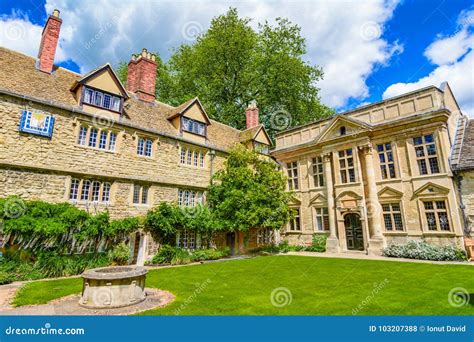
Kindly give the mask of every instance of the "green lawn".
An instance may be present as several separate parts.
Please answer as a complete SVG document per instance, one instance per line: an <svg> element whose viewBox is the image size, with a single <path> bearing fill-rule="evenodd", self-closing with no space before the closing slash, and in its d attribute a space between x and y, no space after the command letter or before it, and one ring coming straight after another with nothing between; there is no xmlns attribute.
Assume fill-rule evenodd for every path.
<svg viewBox="0 0 474 342"><path fill-rule="evenodd" d="M147 287L155 287L167 290L175 294L177 298L171 305L161 309L148 311L143 314L163 315L168 314L203 315L352 315L355 308L360 315L474 315L474 306L472 302L474 295L474 267L466 265L440 265L383 261L320 258L297 256L274 256L162 269L150 271L147 277ZM32 282L19 291L15 300L15 305L39 304L65 295L81 292L81 278ZM450 305L448 301L448 293L455 287L466 288L471 294L471 304L457 308ZM292 297L291 303L282 307L273 306L270 299L272 291L280 287L288 289ZM284 295L276 298L284 301Z"/></svg>

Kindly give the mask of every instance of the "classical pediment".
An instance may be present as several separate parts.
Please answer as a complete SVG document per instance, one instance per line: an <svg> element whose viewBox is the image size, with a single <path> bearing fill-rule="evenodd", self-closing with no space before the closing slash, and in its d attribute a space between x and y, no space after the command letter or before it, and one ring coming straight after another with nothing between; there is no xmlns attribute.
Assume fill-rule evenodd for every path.
<svg viewBox="0 0 474 342"><path fill-rule="evenodd" d="M289 203L289 206L297 206L301 205L302 201L295 196L292 196L292 197Z"/></svg>
<svg viewBox="0 0 474 342"><path fill-rule="evenodd" d="M350 117L343 115L337 115L329 122L315 140L317 143L329 140L332 140L344 137L345 136L349 136L368 131L372 128L370 125L366 123Z"/></svg>
<svg viewBox="0 0 474 342"><path fill-rule="evenodd" d="M336 198L336 200L340 201L353 200L361 200L362 198L362 196L354 192L349 190L350 191L344 191L339 194Z"/></svg>
<svg viewBox="0 0 474 342"><path fill-rule="evenodd" d="M327 204L327 199L324 195L320 194L318 194L311 198L309 205L312 206L318 205Z"/></svg>
<svg viewBox="0 0 474 342"><path fill-rule="evenodd" d="M449 193L449 189L443 186L429 182L415 190L413 194L413 197L429 196L444 195L448 194Z"/></svg>
<svg viewBox="0 0 474 342"><path fill-rule="evenodd" d="M387 186L378 192L378 195L379 199L396 199L394 198L400 199L403 195L403 193L391 187Z"/></svg>

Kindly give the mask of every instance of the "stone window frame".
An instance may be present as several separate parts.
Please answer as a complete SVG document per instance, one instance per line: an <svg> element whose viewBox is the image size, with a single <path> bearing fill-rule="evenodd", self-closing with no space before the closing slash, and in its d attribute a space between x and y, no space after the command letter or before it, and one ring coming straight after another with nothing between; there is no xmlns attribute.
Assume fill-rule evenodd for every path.
<svg viewBox="0 0 474 342"><path fill-rule="evenodd" d="M275 238L275 233L274 229L268 228L259 228L257 232L257 241L256 239L257 246L260 246L269 245L273 243Z"/></svg>
<svg viewBox="0 0 474 342"><path fill-rule="evenodd" d="M136 140L137 140L136 151L136 155L139 157L143 157L148 159L153 158L153 149L154 141L151 137L138 136Z"/></svg>
<svg viewBox="0 0 474 342"><path fill-rule="evenodd" d="M200 190L182 188L178 188L178 198L177 202L179 206L186 207L194 207L199 204L203 204L205 203L205 199L204 192Z"/></svg>
<svg viewBox="0 0 474 342"><path fill-rule="evenodd" d="M199 248L199 242L200 238L198 233L194 230L184 229L180 230L176 233L176 245L177 247L189 250L194 250L198 248Z"/></svg>
<svg viewBox="0 0 474 342"><path fill-rule="evenodd" d="M114 130L105 128L106 129L102 129L86 123L81 123L78 125L77 134L76 145L83 148L88 148L106 152L114 153L117 151L118 137L118 132ZM102 135L103 131L107 133L104 148L100 148ZM91 133L93 129L97 133L94 140L94 144L91 146Z"/></svg>
<svg viewBox="0 0 474 342"><path fill-rule="evenodd" d="M132 187L131 188L132 192L131 193L131 201L132 205L137 206L148 206L150 201L150 194L151 186L147 184L139 183L133 183Z"/></svg>
<svg viewBox="0 0 474 342"><path fill-rule="evenodd" d="M103 109L117 113L122 113L122 101L123 97L110 93L106 91L89 86L85 85L84 88L82 98L80 103L81 107L83 105L92 106L98 108ZM106 97L109 99L106 102ZM101 100L97 101L98 97ZM105 103L108 102L108 105Z"/></svg>
<svg viewBox="0 0 474 342"><path fill-rule="evenodd" d="M205 161L207 152L204 152L203 149L190 147L191 146L181 145L179 149L179 165L183 166L202 169L206 168L206 163Z"/></svg>
<svg viewBox="0 0 474 342"><path fill-rule="evenodd" d="M393 199L388 199L384 201L380 201L380 205L382 210L382 218L384 231L390 233L401 233L406 232L406 228L403 204L401 200ZM402 229L397 229L395 223L395 219L394 214L400 214L400 218ZM393 229L387 229L387 227L385 219L385 215L390 215L391 224ZM393 211L393 205L399 205L399 211ZM389 206L389 211L385 210L387 205Z"/></svg>
<svg viewBox="0 0 474 342"><path fill-rule="evenodd" d="M301 207L299 206L297 207L291 207L291 209L297 212L296 214L290 221L287 225L287 231L290 232L302 232L302 224L301 211Z"/></svg>
<svg viewBox="0 0 474 342"><path fill-rule="evenodd" d="M299 164L298 160L293 160L295 161L290 161L286 163L286 171L288 179L287 180L287 184L288 190L299 190Z"/></svg>
<svg viewBox="0 0 474 342"><path fill-rule="evenodd" d="M418 175L423 176L427 175L442 174L442 166L440 162L440 145L437 140L437 136L434 132L432 133L423 133L412 137L411 142L414 152L414 156L418 171ZM434 146L435 153L430 155L429 152L429 146ZM438 171L434 172L432 169L433 165L436 165ZM430 136L432 137L432 141L426 141L426 137ZM418 155L416 151L421 151L422 155ZM435 164L431 165L431 160L434 160ZM418 139L422 139L417 144L416 140ZM426 172L422 171L426 168Z"/></svg>
<svg viewBox="0 0 474 342"><path fill-rule="evenodd" d="M357 174L356 169L357 157L356 159L357 150L352 147L348 147L337 151L337 155L338 161L337 165L339 172L339 178L340 184L350 184L357 183ZM353 165L349 166L349 161L350 159ZM344 161L344 168L342 165L341 161ZM348 151L352 151L350 155L348 155ZM352 175L351 173L352 170ZM344 178L343 176L344 173ZM344 180L345 177L345 182Z"/></svg>
<svg viewBox="0 0 474 342"><path fill-rule="evenodd" d="M452 218L450 214L450 208L449 201L447 197L431 197L429 198L421 198L419 199L421 211L420 211L422 219L422 226L423 232L428 233L453 233L454 231L452 222ZM439 213L442 213L446 215L448 225L449 229L447 230L441 229L441 226ZM436 229L429 229L429 224L428 220L427 213L433 213L435 217L435 221ZM435 207L432 209L426 209L425 203L432 202ZM437 202L444 202L445 209L438 208Z"/></svg>
<svg viewBox="0 0 474 342"><path fill-rule="evenodd" d="M321 188L326 186L326 182L324 172L324 166L323 157L322 155L318 155L316 156L312 156L310 162L310 168L313 188Z"/></svg>
<svg viewBox="0 0 474 342"><path fill-rule="evenodd" d="M329 232L330 227L329 226L330 222L329 221L329 209L327 205L324 205L320 206L314 206L313 208L314 222L314 232L318 233L322 233ZM319 220L322 224L323 228L321 231L319 228Z"/></svg>
<svg viewBox="0 0 474 342"><path fill-rule="evenodd" d="M399 178L398 176L396 158L396 145L391 141L389 142L380 142L375 144L379 164L380 176L382 180L391 180ZM389 152L391 155L391 161L389 161ZM390 145L390 149L387 149L387 145ZM383 157L384 161L381 161ZM391 172L392 172L393 170L393 176Z"/></svg>
<svg viewBox="0 0 474 342"><path fill-rule="evenodd" d="M70 202L77 203L94 203L109 204L112 197L112 183L108 181L104 181L96 179L84 178L72 177L69 183L68 198ZM107 194L108 192L107 200L105 200L104 193L104 189L107 185ZM87 198L84 197L84 189L87 183ZM94 196L94 191L96 191L97 197L96 195L97 200L93 200ZM99 184L98 193L97 188L93 188L95 184Z"/></svg>

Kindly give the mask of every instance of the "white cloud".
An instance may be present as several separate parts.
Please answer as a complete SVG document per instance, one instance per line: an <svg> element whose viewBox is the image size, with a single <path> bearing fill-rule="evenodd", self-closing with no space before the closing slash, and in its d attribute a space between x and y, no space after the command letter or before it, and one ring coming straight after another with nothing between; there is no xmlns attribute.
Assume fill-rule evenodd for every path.
<svg viewBox="0 0 474 342"><path fill-rule="evenodd" d="M170 49L177 46L182 42L188 42L189 35L200 29L207 29L213 16L224 13L230 6L238 8L240 15L253 18L252 25L267 20L271 22L277 17L286 17L301 27L303 36L307 39L308 53L306 57L309 62L322 66L325 74L324 80L317 85L321 88L322 102L335 107L344 107L350 98L362 100L370 94L365 80L379 66L385 65L393 54L400 51L400 47L395 43L386 41L383 37L385 23L390 19L399 0L368 0L359 2L335 1L286 1L282 0L270 1L249 0L245 1L226 0L220 1L140 1L132 2L112 0L79 1L71 0L46 0L46 13L51 13L55 7L61 10L62 23L60 45L67 54L58 57L75 61L80 67L82 72L86 72L106 62L115 64L121 61L127 61L132 53L138 52L144 47L168 57ZM18 42L7 41L1 44L36 56L41 28L22 20L22 26L31 25L34 30L28 39L23 39ZM0 25L4 25L10 19L0 18Z"/></svg>
<svg viewBox="0 0 474 342"><path fill-rule="evenodd" d="M424 54L430 62L437 66L432 72L414 82L408 83L397 83L388 87L383 94L383 98L387 98L405 93L419 88L433 85L438 86L445 81L449 83L457 100L463 112L474 118L474 33L471 31L474 26L474 10L466 10L461 12L458 19L458 31L452 35L447 37L439 36L425 49Z"/></svg>

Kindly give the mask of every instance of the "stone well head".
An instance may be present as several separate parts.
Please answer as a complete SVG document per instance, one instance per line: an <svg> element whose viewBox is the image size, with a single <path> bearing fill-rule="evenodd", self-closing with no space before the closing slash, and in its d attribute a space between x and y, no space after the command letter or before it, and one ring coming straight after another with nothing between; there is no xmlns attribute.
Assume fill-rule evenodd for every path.
<svg viewBox="0 0 474 342"><path fill-rule="evenodd" d="M148 271L143 267L131 266L114 266L87 270L80 276L83 278L83 286L82 295L79 304L85 307L98 309L101 308L114 308L127 306L139 303L145 299L145 285L146 275Z"/></svg>

